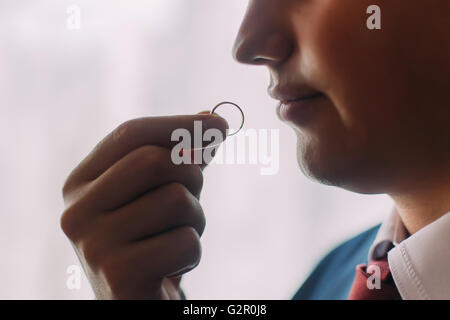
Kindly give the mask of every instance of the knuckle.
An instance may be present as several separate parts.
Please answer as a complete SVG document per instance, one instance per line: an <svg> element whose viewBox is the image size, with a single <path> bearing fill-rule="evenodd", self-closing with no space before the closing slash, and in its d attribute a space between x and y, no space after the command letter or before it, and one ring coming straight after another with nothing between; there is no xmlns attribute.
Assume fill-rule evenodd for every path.
<svg viewBox="0 0 450 320"><path fill-rule="evenodd" d="M191 180L193 184L196 191L200 192L203 186L204 180L203 174L201 168L198 166L190 166Z"/></svg>
<svg viewBox="0 0 450 320"><path fill-rule="evenodd" d="M197 231L192 227L186 226L179 229L177 240L180 245L180 249L182 253L188 260L189 264L194 266L198 264L201 258L202 251L201 248L201 243Z"/></svg>
<svg viewBox="0 0 450 320"><path fill-rule="evenodd" d="M134 139L137 135L140 127L140 123L139 119L133 119L125 122L120 125L114 130L112 134L112 138L117 141L118 140L134 140Z"/></svg>
<svg viewBox="0 0 450 320"><path fill-rule="evenodd" d="M193 206L194 202L193 201L193 197L189 191L183 184L179 183L170 183L168 187L169 188L168 193L169 193L169 197L174 205L177 209L184 210L189 208Z"/></svg>
<svg viewBox="0 0 450 320"><path fill-rule="evenodd" d="M74 218L75 218L76 214L77 213L73 212L73 207L68 207L62 214L60 218L60 226L65 235L70 239L73 240L76 238L77 224Z"/></svg>
<svg viewBox="0 0 450 320"><path fill-rule="evenodd" d="M179 213L185 215L188 222L197 232L199 237L200 236L201 236L206 226L206 218L204 214L203 210L199 202L195 197L191 196L192 200L192 204L191 205L186 207L184 211Z"/></svg>
<svg viewBox="0 0 450 320"><path fill-rule="evenodd" d="M67 237L74 242L78 241L83 232L86 227L87 219L87 210L85 206L82 201L77 200L69 205L68 204L60 217L60 226L62 230Z"/></svg>
<svg viewBox="0 0 450 320"><path fill-rule="evenodd" d="M198 234L200 237L203 233L206 227L206 218L203 211L200 206L200 210L199 212L196 216L197 218L196 229L198 233Z"/></svg>
<svg viewBox="0 0 450 320"><path fill-rule="evenodd" d="M63 198L66 198L68 195L71 189L71 184L69 180L70 179L66 179L66 181L65 181L61 190L61 191Z"/></svg>
<svg viewBox="0 0 450 320"><path fill-rule="evenodd" d="M198 200L191 193L185 186L179 183L172 183L168 185L169 190L169 194L167 198L169 199L174 207L174 213L179 221L185 223L190 226L194 228L198 235L202 235L206 225L206 218L204 214L203 210Z"/></svg>
<svg viewBox="0 0 450 320"><path fill-rule="evenodd" d="M75 168L66 179L63 185L61 190L63 198L65 202L69 202L71 195L76 192L73 192L79 187L80 183L75 182L74 173L77 168Z"/></svg>
<svg viewBox="0 0 450 320"><path fill-rule="evenodd" d="M162 149L162 148L155 146L143 146L136 151L135 156L135 165L143 171L143 173L153 175L160 173L167 167L167 159L166 155Z"/></svg>

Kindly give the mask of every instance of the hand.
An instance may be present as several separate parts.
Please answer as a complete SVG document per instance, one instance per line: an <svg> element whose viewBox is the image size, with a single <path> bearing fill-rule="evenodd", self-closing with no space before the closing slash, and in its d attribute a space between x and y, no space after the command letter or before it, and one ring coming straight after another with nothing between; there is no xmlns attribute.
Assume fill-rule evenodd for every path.
<svg viewBox="0 0 450 320"><path fill-rule="evenodd" d="M190 116L152 117L131 120L121 125L100 142L94 149L72 172L64 184L63 195L66 208L61 218L61 227L72 243L98 299L176 299L185 298L180 286L181 275L198 266L201 255L200 237L205 227L205 217L198 200L201 192L203 180L202 170L205 165L188 164L174 165L171 159L171 149L176 143L169 138L175 129L184 128L190 131L193 137L194 120L202 120L203 130L216 127L225 135L227 124L225 120L215 115L198 115Z"/></svg>

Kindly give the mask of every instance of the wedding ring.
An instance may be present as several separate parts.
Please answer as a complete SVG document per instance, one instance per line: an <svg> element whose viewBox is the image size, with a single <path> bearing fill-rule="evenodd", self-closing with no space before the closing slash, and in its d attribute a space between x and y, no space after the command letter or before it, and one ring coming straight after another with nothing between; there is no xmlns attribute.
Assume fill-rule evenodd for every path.
<svg viewBox="0 0 450 320"><path fill-rule="evenodd" d="M238 109L241 114L242 119L240 127L234 132L232 133L228 133L228 136L231 136L236 134L243 128L245 120L245 116L243 110L236 104L232 102L228 102L226 101L218 104L211 110L211 114L215 113L215 112L220 106L227 105L231 105Z"/></svg>

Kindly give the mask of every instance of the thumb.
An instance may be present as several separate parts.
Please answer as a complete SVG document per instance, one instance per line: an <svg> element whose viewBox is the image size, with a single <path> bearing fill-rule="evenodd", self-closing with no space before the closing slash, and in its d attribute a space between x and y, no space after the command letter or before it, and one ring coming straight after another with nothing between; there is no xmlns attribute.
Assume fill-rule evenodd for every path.
<svg viewBox="0 0 450 320"><path fill-rule="evenodd" d="M222 142L227 138L227 137L226 133L223 137L223 140L219 143L207 149L211 149L212 148L214 150L206 150L205 148L199 152L202 152L202 159L204 159L203 155L204 155L205 152L207 152L212 155L210 161L212 161L212 159L215 155ZM217 114L215 113L211 113L211 111L207 110L206 111L202 111L197 114L211 114L214 116L220 117L220 118L224 119L227 125L227 130L228 128L228 123L225 119L221 117ZM208 166L209 162L202 161L202 164L199 165L202 170L202 171ZM194 156L194 153L192 153L191 156ZM224 131L227 132L227 131L228 130Z"/></svg>
<svg viewBox="0 0 450 320"><path fill-rule="evenodd" d="M215 155L222 142L227 138L225 133L222 141L213 146L207 148L197 149L191 149L185 150L187 149L180 151L182 156L185 152L189 152L191 157L191 163L194 163L195 155L197 152L197 157L201 157L203 163L199 164L199 165L202 170L204 170ZM206 110L198 113L199 114L205 114L203 115L212 114L211 115L222 118L226 123L228 130L228 124L226 120L215 113L213 115L210 111ZM208 162L205 162L205 158L204 156L206 152L211 156ZM225 132L227 131L226 129Z"/></svg>

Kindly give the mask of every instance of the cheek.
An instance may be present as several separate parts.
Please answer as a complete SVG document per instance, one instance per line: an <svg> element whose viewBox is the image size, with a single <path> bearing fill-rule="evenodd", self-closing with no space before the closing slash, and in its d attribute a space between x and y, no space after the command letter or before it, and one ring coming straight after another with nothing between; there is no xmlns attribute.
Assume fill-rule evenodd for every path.
<svg viewBox="0 0 450 320"><path fill-rule="evenodd" d="M307 130L298 130L299 142L299 159L303 169L309 176L336 184L353 182L351 189L356 190L358 182L362 185L367 181L376 181L380 184L405 169L405 163L409 163L425 150L430 151L429 142L436 136L428 123L437 123L429 111L430 102L426 100L433 96L435 88L426 88L423 84L433 77L429 69L440 70L448 64L448 59L429 51L436 42L443 43L445 37L441 35L433 41L431 26L426 33L423 26L414 24L425 11L429 14L428 23L446 6L442 1L440 8L431 13L430 1L423 0L398 2L389 0L377 0L381 8L382 30L369 30L366 26L368 6L373 4L373 0L318 0L306 2L295 22L297 39L299 45L297 65L302 75L330 98L332 104L323 109L320 118ZM445 82L437 78L433 83L441 85ZM431 61L439 61L431 68ZM448 102L447 97L438 100ZM375 190L378 186L373 186L368 189ZM445 74L441 71L432 74ZM449 119L442 114L440 118Z"/></svg>
<svg viewBox="0 0 450 320"><path fill-rule="evenodd" d="M315 6L308 28L307 32L303 33L304 67L311 70L311 77L327 94L333 102L343 125L348 129L369 131L376 128L381 123L385 126L394 128L404 113L402 106L406 105L402 100L406 95L407 91L403 80L404 76L401 72L395 73L399 68L397 53L392 49L392 36L389 32L390 29L382 14L383 31L369 31L366 26L367 15L366 10L373 1L357 0L323 0Z"/></svg>

